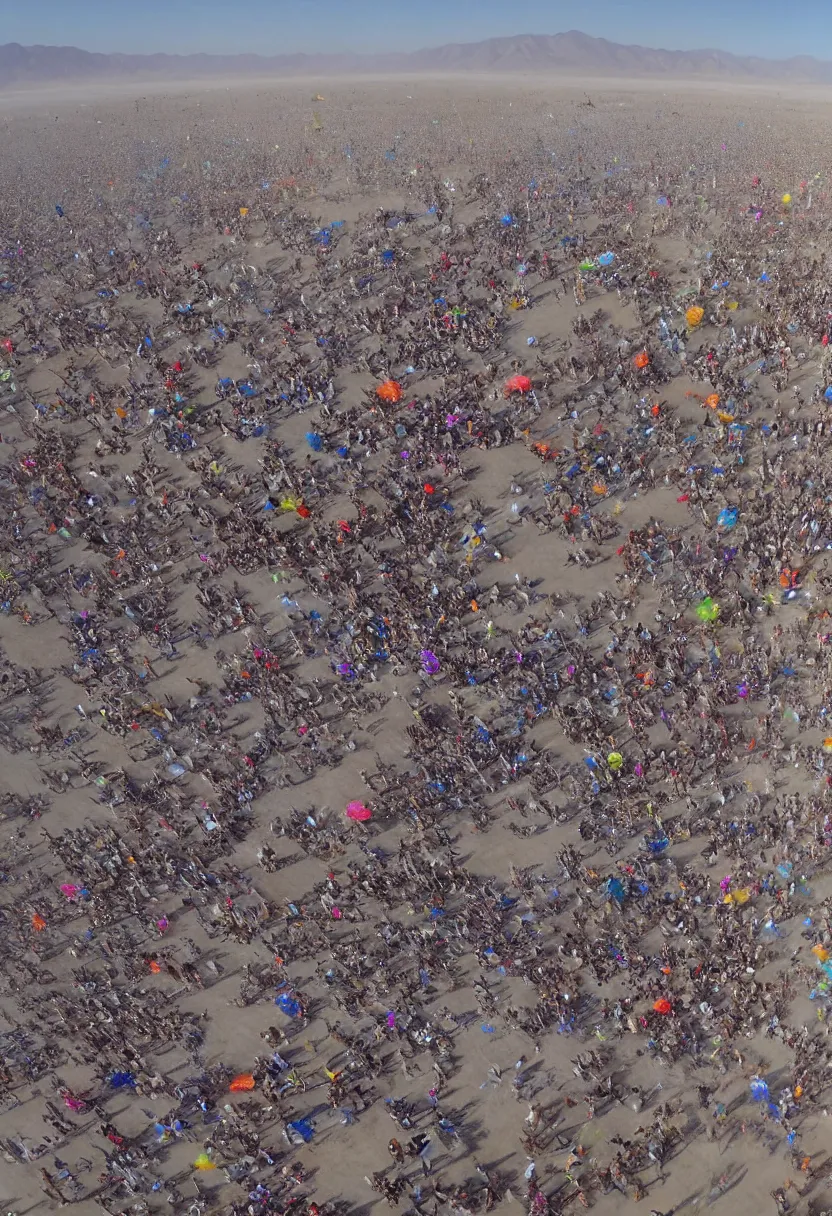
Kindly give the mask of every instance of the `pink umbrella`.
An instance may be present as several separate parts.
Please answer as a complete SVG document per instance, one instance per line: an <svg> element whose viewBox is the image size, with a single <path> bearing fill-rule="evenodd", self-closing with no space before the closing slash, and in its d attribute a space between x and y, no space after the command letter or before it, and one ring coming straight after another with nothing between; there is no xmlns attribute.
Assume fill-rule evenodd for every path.
<svg viewBox="0 0 832 1216"><path fill-rule="evenodd" d="M372 818L372 813L361 801L354 800L347 805L345 813L347 817L354 821L364 822Z"/></svg>

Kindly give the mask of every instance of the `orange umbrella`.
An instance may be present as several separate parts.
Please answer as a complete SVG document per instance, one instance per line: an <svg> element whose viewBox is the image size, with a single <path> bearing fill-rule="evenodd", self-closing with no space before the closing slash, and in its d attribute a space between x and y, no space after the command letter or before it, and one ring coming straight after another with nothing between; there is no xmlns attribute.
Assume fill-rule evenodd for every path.
<svg viewBox="0 0 832 1216"><path fill-rule="evenodd" d="M32 917L32 924L35 930L39 932L46 928L46 921L39 913L34 913Z"/></svg>
<svg viewBox="0 0 832 1216"><path fill-rule="evenodd" d="M672 1006L670 1001L665 998L660 998L654 1002L653 1008L658 1014L667 1015L672 1011Z"/></svg>
<svg viewBox="0 0 832 1216"><path fill-rule="evenodd" d="M402 395L402 388L399 383L392 379L384 382L376 389L376 394L379 399L390 404L395 404L401 401Z"/></svg>
<svg viewBox="0 0 832 1216"><path fill-rule="evenodd" d="M244 1092L253 1090L255 1087L255 1077L250 1073L246 1073L237 1075L231 1082L229 1088L233 1092Z"/></svg>
<svg viewBox="0 0 832 1216"><path fill-rule="evenodd" d="M646 351L642 351L634 356L633 363L636 369L641 370L647 367L650 361L648 353Z"/></svg>
<svg viewBox="0 0 832 1216"><path fill-rule="evenodd" d="M509 397L513 392L525 393L530 392L533 386L530 377L523 375L516 375L508 379L504 387L504 396Z"/></svg>

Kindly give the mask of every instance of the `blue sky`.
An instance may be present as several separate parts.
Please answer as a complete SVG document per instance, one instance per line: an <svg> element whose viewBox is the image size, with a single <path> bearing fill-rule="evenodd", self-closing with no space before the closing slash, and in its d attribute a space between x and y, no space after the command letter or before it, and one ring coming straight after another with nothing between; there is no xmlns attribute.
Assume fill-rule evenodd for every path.
<svg viewBox="0 0 832 1216"><path fill-rule="evenodd" d="M551 0L237 0L118 0L8 0L0 27L0 41L72 45L95 51L241 52L256 51L265 54L351 50L414 49L454 41L469 41L521 33L555 33L574 28L615 41L678 49L710 47L741 53L781 57L802 53L832 59L832 0L806 0L790 6L771 0L588 0L578 6Z"/></svg>

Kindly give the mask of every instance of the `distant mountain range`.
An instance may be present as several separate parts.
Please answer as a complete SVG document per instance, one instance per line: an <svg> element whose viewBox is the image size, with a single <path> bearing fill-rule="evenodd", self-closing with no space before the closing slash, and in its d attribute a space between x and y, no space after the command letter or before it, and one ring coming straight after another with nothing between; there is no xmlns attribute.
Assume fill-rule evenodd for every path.
<svg viewBox="0 0 832 1216"><path fill-rule="evenodd" d="M268 57L256 55L140 55L91 53L74 47L24 46L14 43L0 45L0 90L11 86L132 79L181 80L214 76L250 78L314 76L326 74L457 73L529 72L623 77L710 78L748 83L756 81L832 83L832 63L805 56L776 60L739 56L715 50L671 51L619 44L573 31L549 36L526 35L447 45L418 51L377 55L341 54L297 54Z"/></svg>

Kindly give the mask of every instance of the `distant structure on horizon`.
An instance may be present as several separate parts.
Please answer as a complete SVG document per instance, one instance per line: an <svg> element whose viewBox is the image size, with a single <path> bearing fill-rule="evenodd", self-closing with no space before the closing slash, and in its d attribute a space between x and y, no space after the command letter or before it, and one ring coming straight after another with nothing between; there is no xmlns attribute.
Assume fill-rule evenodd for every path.
<svg viewBox="0 0 832 1216"><path fill-rule="evenodd" d="M671 51L619 44L574 31L552 35L521 35L384 55L334 54L262 56L256 55L140 55L91 53L74 47L24 46L14 43L0 45L0 87L129 78L178 81L244 73L248 77L296 77L322 74L381 75L404 73L461 73L527 72L573 75L600 74L619 77L700 78L744 83L780 81L792 83L832 83L832 63L805 56L776 60L739 56L716 50Z"/></svg>

